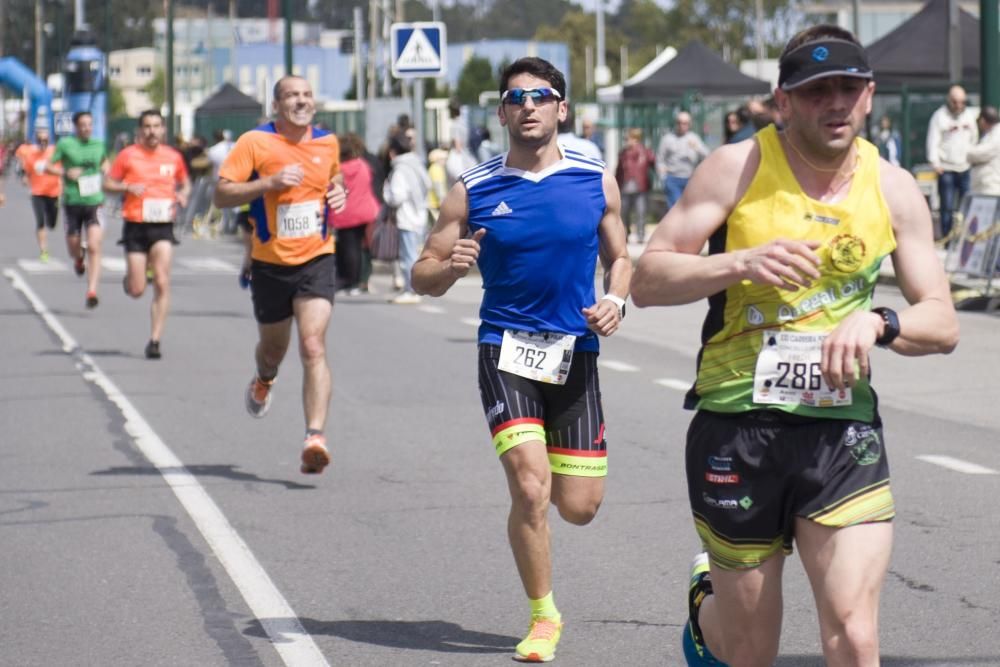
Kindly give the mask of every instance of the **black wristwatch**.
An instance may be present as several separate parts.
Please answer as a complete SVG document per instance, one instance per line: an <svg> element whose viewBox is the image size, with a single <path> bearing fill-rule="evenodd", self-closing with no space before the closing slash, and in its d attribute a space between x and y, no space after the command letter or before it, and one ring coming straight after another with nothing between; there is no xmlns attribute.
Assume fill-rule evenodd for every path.
<svg viewBox="0 0 1000 667"><path fill-rule="evenodd" d="M884 323L884 330L881 336L874 342L881 347L888 347L900 334L900 327L897 314L894 310L884 307L872 308L872 312L877 313L882 319Z"/></svg>

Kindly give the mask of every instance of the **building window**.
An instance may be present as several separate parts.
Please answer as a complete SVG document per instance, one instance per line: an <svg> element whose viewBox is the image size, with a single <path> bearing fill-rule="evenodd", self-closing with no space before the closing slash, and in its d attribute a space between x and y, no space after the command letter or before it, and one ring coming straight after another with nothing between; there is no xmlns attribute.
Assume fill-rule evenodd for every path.
<svg viewBox="0 0 1000 667"><path fill-rule="evenodd" d="M152 76L152 68L147 66L138 66L136 69L137 76L143 77L146 76Z"/></svg>

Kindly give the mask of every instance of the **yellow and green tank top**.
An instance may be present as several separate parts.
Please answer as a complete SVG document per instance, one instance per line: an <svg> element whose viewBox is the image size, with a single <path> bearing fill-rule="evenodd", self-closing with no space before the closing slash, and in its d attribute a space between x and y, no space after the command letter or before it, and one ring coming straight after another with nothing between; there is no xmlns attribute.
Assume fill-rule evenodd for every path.
<svg viewBox="0 0 1000 667"><path fill-rule="evenodd" d="M767 407L806 417L873 420L877 401L866 377L853 388L850 405L827 406L795 404L766 405L754 402L754 374L766 331L824 334L833 330L847 315L860 308L868 311L882 260L896 248L889 211L880 188L879 155L876 147L863 139L855 139L859 162L847 195L835 204L820 202L804 193L790 168L773 124L756 134L762 160L749 187L724 224L708 242L711 255L759 246L777 238L820 241L821 277L809 288L789 291L744 280L709 298L710 306L703 328L696 383L687 397L686 407L733 414Z"/></svg>

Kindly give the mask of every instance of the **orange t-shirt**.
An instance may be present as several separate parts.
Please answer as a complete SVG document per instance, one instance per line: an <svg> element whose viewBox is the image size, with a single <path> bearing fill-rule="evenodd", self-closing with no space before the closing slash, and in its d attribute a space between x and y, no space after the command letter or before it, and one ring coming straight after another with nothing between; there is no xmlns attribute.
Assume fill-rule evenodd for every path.
<svg viewBox="0 0 1000 667"><path fill-rule="evenodd" d="M108 172L108 176L126 184L141 184L146 187L141 195L125 192L121 214L125 221L136 223L143 222L173 222L176 212L177 186L184 183L188 177L186 166L180 153L172 147L160 144L153 150L139 144L133 144L122 150L117 156Z"/></svg>
<svg viewBox="0 0 1000 667"><path fill-rule="evenodd" d="M252 257L257 260L278 265L300 265L320 255L334 253L334 241L328 224L325 197L334 176L339 173L339 142L332 133L312 127L311 137L294 144L279 133L272 122L247 132L240 137L219 170L219 177L232 182L243 182L272 176L287 166L299 164L305 173L301 185L278 191L269 191L250 204L250 219L254 226Z"/></svg>
<svg viewBox="0 0 1000 667"><path fill-rule="evenodd" d="M15 155L19 160L29 181L31 194L38 196L57 197L62 193L61 177L45 173L45 169L55 149L54 144L49 144L43 151L38 145L24 143L16 150Z"/></svg>

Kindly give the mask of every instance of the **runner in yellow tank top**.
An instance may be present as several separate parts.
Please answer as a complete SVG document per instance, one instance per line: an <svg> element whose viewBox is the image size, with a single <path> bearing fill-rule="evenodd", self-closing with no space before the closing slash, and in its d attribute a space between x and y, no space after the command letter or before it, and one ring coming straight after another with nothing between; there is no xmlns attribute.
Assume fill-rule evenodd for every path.
<svg viewBox="0 0 1000 667"><path fill-rule="evenodd" d="M857 137L871 108L875 85L865 52L851 32L824 24L794 36L782 53L776 99L786 129L766 128L750 140L718 148L695 172L679 203L666 214L638 263L630 292L637 306L684 304L708 297L709 305L695 384L686 406L698 410L687 435L686 468L693 518L706 552L695 558L689 590L689 620L682 638L688 665L771 665L777 656L782 614L781 579L784 559L796 544L813 589L827 664L867 666L878 665L878 598L889 563L894 512L876 397L869 385L869 353L876 344L909 356L950 352L958 342L958 327L945 275L933 248L930 212L911 175L879 158L873 146ZM905 310L871 309L872 292L882 258L891 255L902 293L910 304ZM707 240L710 254L699 255Z"/></svg>

